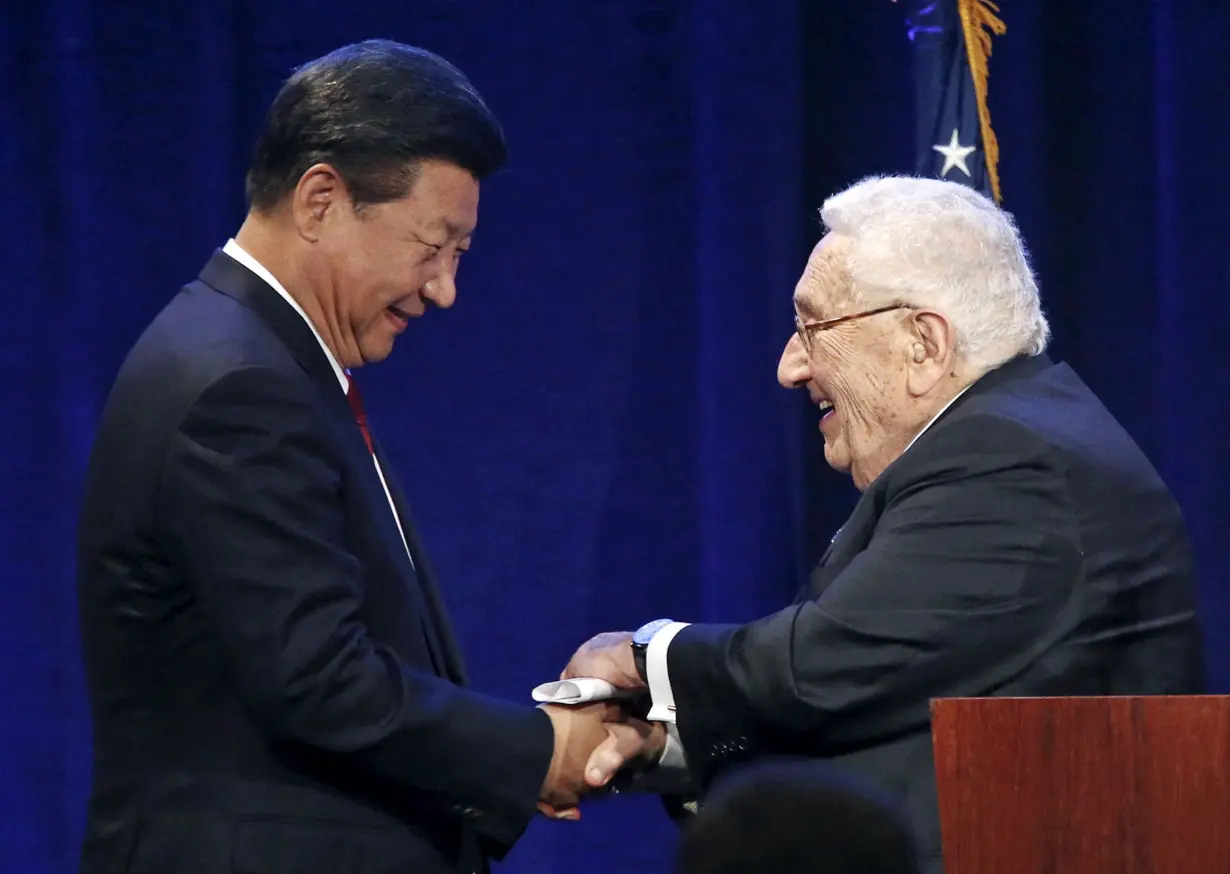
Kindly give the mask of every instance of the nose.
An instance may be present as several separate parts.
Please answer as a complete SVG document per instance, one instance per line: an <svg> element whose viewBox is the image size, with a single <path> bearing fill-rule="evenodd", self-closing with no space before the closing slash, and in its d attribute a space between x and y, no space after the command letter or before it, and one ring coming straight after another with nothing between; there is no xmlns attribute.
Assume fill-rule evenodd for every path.
<svg viewBox="0 0 1230 874"><path fill-rule="evenodd" d="M424 285L422 296L436 306L446 310L454 304L456 297L455 268L452 264L441 267L436 276Z"/></svg>
<svg viewBox="0 0 1230 874"><path fill-rule="evenodd" d="M784 388L791 389L802 387L810 377L810 357L796 331L792 332L783 350L778 364L777 375L778 381Z"/></svg>

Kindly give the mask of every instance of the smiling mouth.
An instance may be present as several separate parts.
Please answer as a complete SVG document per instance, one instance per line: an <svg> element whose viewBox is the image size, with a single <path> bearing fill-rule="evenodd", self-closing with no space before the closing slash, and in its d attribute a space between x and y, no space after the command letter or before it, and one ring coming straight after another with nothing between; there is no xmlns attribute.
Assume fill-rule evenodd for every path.
<svg viewBox="0 0 1230 874"><path fill-rule="evenodd" d="M394 305L389 305L386 309L400 319L407 322L411 319L411 315Z"/></svg>

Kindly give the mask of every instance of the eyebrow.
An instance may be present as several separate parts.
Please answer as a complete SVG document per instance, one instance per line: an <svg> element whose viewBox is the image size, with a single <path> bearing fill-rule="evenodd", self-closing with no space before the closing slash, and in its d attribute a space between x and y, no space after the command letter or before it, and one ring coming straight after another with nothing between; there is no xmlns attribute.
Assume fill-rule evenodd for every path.
<svg viewBox="0 0 1230 874"><path fill-rule="evenodd" d="M467 229L464 225L458 224L447 218L441 218L429 224L428 229L442 228L450 239L455 238L463 238L472 237L475 229L471 228Z"/></svg>

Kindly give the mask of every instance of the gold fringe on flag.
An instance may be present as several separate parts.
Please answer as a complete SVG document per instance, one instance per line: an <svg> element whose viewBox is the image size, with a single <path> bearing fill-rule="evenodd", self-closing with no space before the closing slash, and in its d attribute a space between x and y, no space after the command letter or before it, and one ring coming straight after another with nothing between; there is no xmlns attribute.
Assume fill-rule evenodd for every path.
<svg viewBox="0 0 1230 874"><path fill-rule="evenodd" d="M993 33L1002 37L1006 32L1006 24L998 17L999 7L990 0L958 0L958 7L964 35L968 61L974 85L986 166L992 193L997 203L1002 201L997 167L999 155L998 141L992 128L987 99L987 85Z"/></svg>

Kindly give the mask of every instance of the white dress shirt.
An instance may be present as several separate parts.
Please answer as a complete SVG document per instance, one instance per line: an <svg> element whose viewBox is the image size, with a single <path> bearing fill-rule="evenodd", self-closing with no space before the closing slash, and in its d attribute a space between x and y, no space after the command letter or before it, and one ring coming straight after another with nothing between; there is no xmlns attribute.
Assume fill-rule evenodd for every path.
<svg viewBox="0 0 1230 874"><path fill-rule="evenodd" d="M269 270L244 249L233 239L229 239L223 248L223 252L258 276L284 299L306 323L319 344L336 375L343 393L347 393L350 385L350 377L348 371L342 368L305 312L300 305ZM373 451L372 459L398 529L412 567L414 562L405 539L404 531L379 461Z"/></svg>
<svg viewBox="0 0 1230 874"><path fill-rule="evenodd" d="M675 727L676 715L675 702L667 665L667 655L670 643L679 632L691 623L674 622L665 626L652 637L646 649L646 679L651 695L652 706L647 719L667 723L667 742L659 763L661 768L674 769L686 767L686 755ZM969 389L968 385L946 404L910 441L903 452L908 451L922 434L931 427L948 408Z"/></svg>

